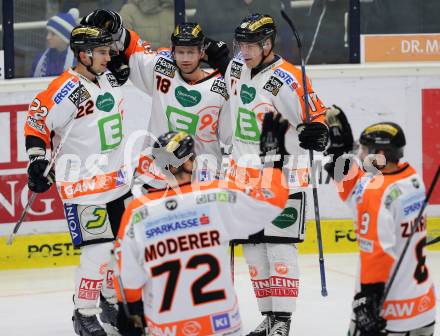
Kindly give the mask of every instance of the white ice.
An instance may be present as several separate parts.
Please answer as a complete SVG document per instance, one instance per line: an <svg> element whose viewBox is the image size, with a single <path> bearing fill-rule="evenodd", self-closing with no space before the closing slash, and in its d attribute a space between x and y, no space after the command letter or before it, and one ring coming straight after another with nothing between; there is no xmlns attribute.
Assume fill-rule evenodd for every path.
<svg viewBox="0 0 440 336"><path fill-rule="evenodd" d="M9 336L74 336L71 320L73 285L73 267L25 270L0 271L0 335ZM357 259L355 254L327 254L325 258L328 294L325 298L321 296L321 292L318 259L317 255L300 255L301 281L300 297L297 304L297 311L294 315L290 335L303 336L346 336L354 285L354 277ZM257 325L261 319L257 309L245 263L242 258L237 258L235 282L238 294L243 323L243 331L247 332ZM440 286L440 252L428 252L428 261L438 294ZM440 322L440 309L437 309L437 322ZM440 336L440 324L434 334ZM437 306L440 302L440 294L437 298Z"/></svg>

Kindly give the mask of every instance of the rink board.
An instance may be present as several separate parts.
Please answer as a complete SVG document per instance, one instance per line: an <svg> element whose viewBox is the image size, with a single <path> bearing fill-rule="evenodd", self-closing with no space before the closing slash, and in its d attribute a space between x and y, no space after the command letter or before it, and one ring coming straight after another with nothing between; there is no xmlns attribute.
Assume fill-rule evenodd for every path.
<svg viewBox="0 0 440 336"><path fill-rule="evenodd" d="M7 237L0 237L0 270L11 269L19 269L66 266L78 265L80 252L78 249L74 249L68 233L53 233L51 234L41 234L17 236L11 246L6 245L6 241ZM323 220L321 223L324 253L349 253L357 251L356 237L351 220ZM307 221L307 238L303 243L298 244L300 253L305 254L317 254L316 231L315 221ZM428 240L440 236L440 218L429 218L428 223L427 232ZM440 243L428 247L429 250L440 250ZM242 252L241 245L235 251L236 255L241 256Z"/></svg>

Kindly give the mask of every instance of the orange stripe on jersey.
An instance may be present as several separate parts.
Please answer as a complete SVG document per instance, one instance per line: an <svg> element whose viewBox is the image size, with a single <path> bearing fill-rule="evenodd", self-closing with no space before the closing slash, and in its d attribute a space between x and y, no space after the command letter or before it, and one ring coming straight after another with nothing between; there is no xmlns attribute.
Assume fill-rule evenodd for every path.
<svg viewBox="0 0 440 336"><path fill-rule="evenodd" d="M432 285L427 293L418 297L405 300L389 300L385 301L383 310L384 314L384 318L387 320L398 320L411 318L424 313L434 308L435 308L435 302L436 300L433 286Z"/></svg>
<svg viewBox="0 0 440 336"><path fill-rule="evenodd" d="M127 30L130 35L130 41L129 45L124 52L124 53L128 58L137 52L150 53L152 53L151 49L151 45L148 41L143 41L137 33L133 31L129 30Z"/></svg>
<svg viewBox="0 0 440 336"><path fill-rule="evenodd" d="M380 243L378 235L379 216L379 212L381 208L381 202L384 193L390 184L414 174L414 169L407 164L399 166L403 169L399 173L379 176L376 176L369 181L369 186L377 182L377 179L383 177L383 183L376 188L366 188L361 198L358 203L358 216L357 220L358 226L357 232L359 240L361 263L361 283L366 284L366 283L387 282L389 278L390 272L395 260L394 258L385 252Z"/></svg>
<svg viewBox="0 0 440 336"><path fill-rule="evenodd" d="M125 297L128 303L129 302L134 302L138 301L142 299L142 288L136 289L130 289L124 288ZM114 276L113 277L114 285L117 296L119 302L123 302L119 284L118 277ZM118 262L118 266L120 269L120 265Z"/></svg>
<svg viewBox="0 0 440 336"><path fill-rule="evenodd" d="M306 115L305 108L304 95L304 91L302 79L302 73L301 69L296 67L283 59L283 62L277 67L289 73L295 80L290 85L291 89L297 92L301 104L302 110L302 118L304 122L307 120ZM311 85L309 78L306 78L308 96L309 106L309 110L311 122L318 122L325 123L325 114L326 108L325 106L314 91Z"/></svg>
<svg viewBox="0 0 440 336"><path fill-rule="evenodd" d="M27 115L27 120L24 126L24 132L25 136L35 136L43 140L48 147L50 144L50 132L52 131L46 124L46 120L48 115L55 104L53 97L56 92L65 85L66 82L70 80L78 83L79 78L67 70L51 82L46 90L39 93L29 106L29 109Z"/></svg>

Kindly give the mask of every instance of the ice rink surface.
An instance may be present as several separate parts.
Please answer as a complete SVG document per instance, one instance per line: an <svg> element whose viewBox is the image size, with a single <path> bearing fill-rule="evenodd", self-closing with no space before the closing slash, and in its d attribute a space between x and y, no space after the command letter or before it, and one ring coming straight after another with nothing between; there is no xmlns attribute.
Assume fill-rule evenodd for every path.
<svg viewBox="0 0 440 336"><path fill-rule="evenodd" d="M71 322L74 267L26 270L0 271L0 335L5 336L75 336ZM300 295L297 306L297 311L294 316L290 335L303 336L345 336L349 320L354 286L354 279L357 258L355 254L327 254L325 260L327 277L328 297L321 297L321 292L318 259L317 255L300 255L301 280ZM243 331L246 333L257 325L261 319L257 309L245 263L242 258L238 258L236 264L236 284L243 323ZM440 252L428 252L428 261L437 291L440 287ZM440 319L440 310L437 308L437 324ZM435 335L440 336L440 324L437 329ZM440 300L437 296L437 306Z"/></svg>

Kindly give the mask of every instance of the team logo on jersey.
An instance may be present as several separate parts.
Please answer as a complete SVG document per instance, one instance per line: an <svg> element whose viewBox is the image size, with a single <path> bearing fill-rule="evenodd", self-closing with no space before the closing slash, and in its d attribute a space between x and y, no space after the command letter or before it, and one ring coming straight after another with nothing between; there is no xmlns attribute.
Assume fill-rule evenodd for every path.
<svg viewBox="0 0 440 336"><path fill-rule="evenodd" d="M37 131L42 134L46 134L46 129L45 131L44 125L40 124L36 119L30 116L28 116L27 121L28 126L29 126Z"/></svg>
<svg viewBox="0 0 440 336"><path fill-rule="evenodd" d="M79 79L75 77L71 79L59 90L57 92L53 97L53 100L57 105L61 103L66 96L75 88L79 80Z"/></svg>
<svg viewBox="0 0 440 336"><path fill-rule="evenodd" d="M274 225L282 229L284 229L296 223L296 222L298 218L298 212L296 209L292 207L288 207L283 210L281 214L276 217L272 222Z"/></svg>
<svg viewBox="0 0 440 336"><path fill-rule="evenodd" d="M229 96L227 92L226 84L223 80L217 79L213 82L210 91L213 92L220 94L226 100L230 99L229 98Z"/></svg>
<svg viewBox="0 0 440 336"><path fill-rule="evenodd" d="M263 89L271 93L273 94L271 95L277 96L279 92L279 91L283 84L280 80L273 76L271 76L268 81L267 81L263 87Z"/></svg>
<svg viewBox="0 0 440 336"><path fill-rule="evenodd" d="M111 93L107 92L102 95L99 95L97 98L96 103L96 107L101 110L105 112L110 112L113 108L115 104L115 100Z"/></svg>
<svg viewBox="0 0 440 336"><path fill-rule="evenodd" d="M224 314L213 315L212 318L212 323L214 331L218 331L228 329L232 326L231 325L230 318L228 313L222 313Z"/></svg>
<svg viewBox="0 0 440 336"><path fill-rule="evenodd" d="M167 106L166 113L165 111L168 121L168 125L170 130L184 131L192 135L195 135L197 131L197 127L199 119L198 115L187 112L171 106Z"/></svg>
<svg viewBox="0 0 440 336"><path fill-rule="evenodd" d="M178 206L178 204L176 200L175 199L171 199L171 200L166 201L165 205L166 209L171 211L176 209Z"/></svg>
<svg viewBox="0 0 440 336"><path fill-rule="evenodd" d="M285 71L280 68L278 68L274 71L274 75L278 76L280 79L288 85L294 91L300 87L300 85L296 79L289 73Z"/></svg>
<svg viewBox="0 0 440 336"><path fill-rule="evenodd" d="M115 76L111 73L107 73L106 75L107 79L112 87L118 87L120 86Z"/></svg>
<svg viewBox="0 0 440 336"><path fill-rule="evenodd" d="M258 125L257 118L255 112L243 108L239 108L236 124L235 137L246 141L259 142L260 138L260 131Z"/></svg>
<svg viewBox="0 0 440 336"><path fill-rule="evenodd" d="M243 64L233 61L231 65L231 69L230 72L231 76L236 78L239 79L240 79L243 66Z"/></svg>
<svg viewBox="0 0 440 336"><path fill-rule="evenodd" d="M154 70L155 71L164 75L171 78L174 78L176 70L176 67L174 63L162 57L160 57L156 63Z"/></svg>
<svg viewBox="0 0 440 336"><path fill-rule="evenodd" d="M244 104L248 104L252 102L255 98L256 94L256 90L254 87L248 86L245 84L244 83L241 87L240 93L240 97L242 101Z"/></svg>
<svg viewBox="0 0 440 336"><path fill-rule="evenodd" d="M108 218L106 209L102 207L92 206L88 206L81 211L80 218L80 222L83 228L90 234L97 235L105 232L107 228Z"/></svg>
<svg viewBox="0 0 440 336"><path fill-rule="evenodd" d="M83 85L79 85L79 87L74 90L68 97L69 100L76 106L78 106L85 101L91 97L91 96L87 89Z"/></svg>
<svg viewBox="0 0 440 336"><path fill-rule="evenodd" d="M175 90L175 96L178 101L182 106L187 107L191 107L197 105L201 100L201 94L199 91L195 90L187 90L185 87L181 86L177 86Z"/></svg>

